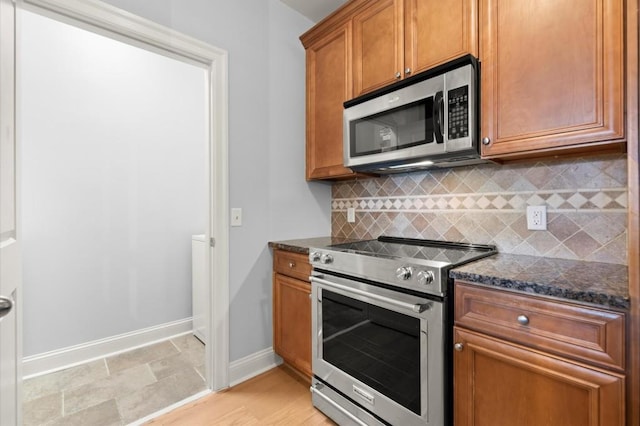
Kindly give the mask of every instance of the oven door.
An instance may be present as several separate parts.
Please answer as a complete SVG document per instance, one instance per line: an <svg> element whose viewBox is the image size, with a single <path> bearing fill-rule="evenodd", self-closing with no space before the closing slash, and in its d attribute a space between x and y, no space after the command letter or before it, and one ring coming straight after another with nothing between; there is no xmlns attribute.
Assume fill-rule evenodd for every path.
<svg viewBox="0 0 640 426"><path fill-rule="evenodd" d="M312 276L312 365L315 378L313 394L319 394L318 402L329 400L332 392L340 397L333 398L335 413L326 413L327 404L314 404L331 417L343 419L344 415L351 416L353 424L369 424L365 416L358 416L359 407L366 409L385 422L395 425L444 425L444 350L443 343L444 311L442 302L419 297L328 274Z"/></svg>

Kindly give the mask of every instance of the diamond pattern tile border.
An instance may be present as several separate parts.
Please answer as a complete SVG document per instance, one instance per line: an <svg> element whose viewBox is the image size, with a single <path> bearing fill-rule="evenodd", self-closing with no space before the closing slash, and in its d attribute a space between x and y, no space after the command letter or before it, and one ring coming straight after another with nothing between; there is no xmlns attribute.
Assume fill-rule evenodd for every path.
<svg viewBox="0 0 640 426"><path fill-rule="evenodd" d="M458 194L411 196L376 197L354 198L334 198L332 202L332 211L345 210L349 208L355 208L362 211L392 211L453 210L523 210L529 205L546 205L548 210L557 212L570 211L581 211L600 210L626 212L627 204L626 188L616 188L604 190L580 190L511 192L475 194Z"/></svg>

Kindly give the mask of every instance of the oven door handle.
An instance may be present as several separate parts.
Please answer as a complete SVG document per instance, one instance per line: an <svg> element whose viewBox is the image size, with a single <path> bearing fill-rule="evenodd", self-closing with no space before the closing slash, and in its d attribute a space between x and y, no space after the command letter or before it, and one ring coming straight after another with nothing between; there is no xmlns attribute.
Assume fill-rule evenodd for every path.
<svg viewBox="0 0 640 426"><path fill-rule="evenodd" d="M380 295L372 293L326 280L315 276L310 277L312 283L314 282L343 291L348 292L396 306L397 307L410 310L416 313L421 313L430 308L431 303L422 303L414 304L396 300Z"/></svg>

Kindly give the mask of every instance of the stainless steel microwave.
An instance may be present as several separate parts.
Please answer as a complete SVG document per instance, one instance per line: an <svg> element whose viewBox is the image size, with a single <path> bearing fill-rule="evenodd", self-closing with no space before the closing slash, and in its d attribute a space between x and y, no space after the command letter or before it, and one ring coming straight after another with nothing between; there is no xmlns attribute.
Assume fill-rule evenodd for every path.
<svg viewBox="0 0 640 426"><path fill-rule="evenodd" d="M344 103L344 165L356 171L382 173L402 172L435 167L450 167L484 162L480 157L480 148L478 140L478 106L479 64L473 56L468 55L380 90Z"/></svg>

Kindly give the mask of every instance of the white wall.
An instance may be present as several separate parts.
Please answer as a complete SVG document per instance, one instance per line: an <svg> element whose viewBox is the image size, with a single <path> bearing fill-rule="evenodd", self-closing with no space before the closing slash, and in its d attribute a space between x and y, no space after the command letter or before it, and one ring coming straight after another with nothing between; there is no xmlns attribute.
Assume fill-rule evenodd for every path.
<svg viewBox="0 0 640 426"><path fill-rule="evenodd" d="M206 221L206 115L205 70L24 11L20 47L19 111L22 154L22 195L24 263L24 355L29 356L185 318L191 317L191 235L203 233Z"/></svg>
<svg viewBox="0 0 640 426"><path fill-rule="evenodd" d="M326 183L306 183L305 178L305 75L304 50L298 38L312 23L279 1L267 1L268 33L264 57L252 67L252 74L263 73L266 78L256 94L260 99L261 114L266 114L267 126L258 130L260 136L237 142L233 137L234 109L231 109L231 145L242 143L244 153L240 154L231 151L231 204L242 207L246 226L231 229L231 291L230 332L231 361L272 345L272 254L267 245L268 241L330 235L330 185ZM234 84L232 79L231 94L237 91L241 82ZM243 161L244 155L249 159L248 164ZM230 62L235 57L230 51Z"/></svg>
<svg viewBox="0 0 640 426"><path fill-rule="evenodd" d="M269 66L270 74L269 88L270 136L270 171L271 211L273 218L271 222L271 234L276 239L292 239L328 235L324 230L330 230L330 217L327 211L327 204L331 202L330 198L331 184L327 182L305 182L305 70L304 53L299 36L310 28L313 24L305 18L301 19L299 13L277 1L270 1L270 24ZM283 61L284 57L298 60Z"/></svg>
<svg viewBox="0 0 640 426"><path fill-rule="evenodd" d="M229 51L229 88L230 206L243 208L243 227L230 229L230 360L233 361L272 346L271 310L271 254L267 247L268 241L330 234L330 185L322 183L305 183L304 178L304 49L297 38L313 24L277 0L156 0L152 1L126 0L106 0L111 4Z"/></svg>

